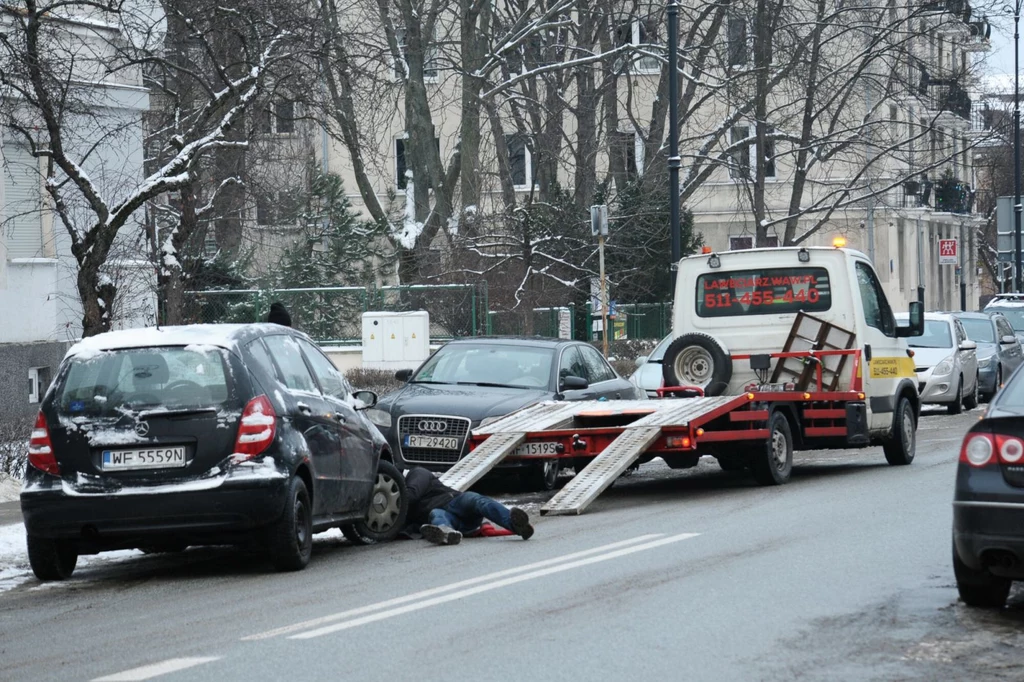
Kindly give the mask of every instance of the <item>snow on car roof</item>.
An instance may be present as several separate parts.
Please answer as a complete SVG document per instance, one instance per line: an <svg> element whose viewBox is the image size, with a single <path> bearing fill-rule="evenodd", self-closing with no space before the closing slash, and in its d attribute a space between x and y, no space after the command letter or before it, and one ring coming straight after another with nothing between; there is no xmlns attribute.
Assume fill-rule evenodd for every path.
<svg viewBox="0 0 1024 682"><path fill-rule="evenodd" d="M74 345L68 352L68 356L82 356L104 351L143 347L204 345L228 348L235 346L240 332L246 331L248 335L258 336L261 331L267 334L280 333L284 328L279 325L268 324L206 324L141 328L107 332L83 339Z"/></svg>

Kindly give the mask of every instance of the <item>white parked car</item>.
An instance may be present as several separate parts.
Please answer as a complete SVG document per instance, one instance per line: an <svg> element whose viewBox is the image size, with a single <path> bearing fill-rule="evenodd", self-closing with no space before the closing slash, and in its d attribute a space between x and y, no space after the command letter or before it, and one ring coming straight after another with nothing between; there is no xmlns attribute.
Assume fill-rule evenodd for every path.
<svg viewBox="0 0 1024 682"><path fill-rule="evenodd" d="M645 391L649 398L658 398L657 390L663 386L663 374L662 363L666 349L674 337L670 334L659 343L648 356L637 358L638 367L629 378L634 385Z"/></svg>
<svg viewBox="0 0 1024 682"><path fill-rule="evenodd" d="M976 351L978 345L969 339L962 323L951 314L937 313L926 313L925 318L925 327L923 336L909 338L908 344L914 352L915 370L918 378L920 399L926 404L945 404L951 414L959 414L963 408L972 409L979 404L979 369Z"/></svg>

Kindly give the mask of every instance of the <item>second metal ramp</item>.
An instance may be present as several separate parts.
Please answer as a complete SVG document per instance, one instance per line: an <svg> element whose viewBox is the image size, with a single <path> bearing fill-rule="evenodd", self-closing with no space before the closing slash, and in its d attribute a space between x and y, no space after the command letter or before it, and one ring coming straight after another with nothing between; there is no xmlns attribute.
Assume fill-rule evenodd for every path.
<svg viewBox="0 0 1024 682"><path fill-rule="evenodd" d="M486 474L525 440L526 433L506 432L495 434L491 436L446 472L440 476L441 482L454 489L464 492Z"/></svg>
<svg viewBox="0 0 1024 682"><path fill-rule="evenodd" d="M541 508L541 515L556 515L579 514L620 476L660 435L662 429L657 426L626 428L601 454L596 457L557 494Z"/></svg>

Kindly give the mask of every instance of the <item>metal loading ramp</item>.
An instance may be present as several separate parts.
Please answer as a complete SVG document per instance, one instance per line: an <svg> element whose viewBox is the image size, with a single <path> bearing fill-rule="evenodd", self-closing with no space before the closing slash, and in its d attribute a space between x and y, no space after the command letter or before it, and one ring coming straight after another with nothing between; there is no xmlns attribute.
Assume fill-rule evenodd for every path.
<svg viewBox="0 0 1024 682"><path fill-rule="evenodd" d="M442 483L456 490L464 492L481 478L525 440L526 432L506 432L492 435L483 443L439 477Z"/></svg>
<svg viewBox="0 0 1024 682"><path fill-rule="evenodd" d="M627 428L599 455L579 473L557 494L541 508L541 515L579 514L639 457L661 435L661 428L656 426L637 428Z"/></svg>
<svg viewBox="0 0 1024 682"><path fill-rule="evenodd" d="M693 421L732 403L742 404L748 401L746 397L727 396L719 397L670 400L658 403L659 409L637 421L624 427L624 431L600 454L596 457L559 492L541 508L541 515L557 515L580 514L659 438L663 426L686 427ZM599 403L604 408L609 408L608 403Z"/></svg>

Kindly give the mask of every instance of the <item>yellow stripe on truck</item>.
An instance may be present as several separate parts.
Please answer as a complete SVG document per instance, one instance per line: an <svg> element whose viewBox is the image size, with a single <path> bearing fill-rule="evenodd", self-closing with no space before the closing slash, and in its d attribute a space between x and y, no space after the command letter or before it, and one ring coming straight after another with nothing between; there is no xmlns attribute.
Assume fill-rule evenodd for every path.
<svg viewBox="0 0 1024 682"><path fill-rule="evenodd" d="M870 377L879 379L890 378L911 378L915 377L915 365L913 359L909 357L891 356L893 357L873 357L869 363Z"/></svg>

